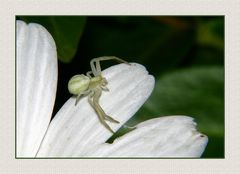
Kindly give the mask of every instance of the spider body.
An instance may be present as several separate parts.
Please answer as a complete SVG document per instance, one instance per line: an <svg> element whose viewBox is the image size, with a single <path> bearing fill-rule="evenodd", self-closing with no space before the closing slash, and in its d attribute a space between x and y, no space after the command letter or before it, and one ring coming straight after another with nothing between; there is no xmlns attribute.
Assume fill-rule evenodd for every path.
<svg viewBox="0 0 240 174"><path fill-rule="evenodd" d="M106 78L103 77L101 73L100 61L109 60L113 59L130 65L129 63L119 58L112 56L108 57L103 57L95 58L91 60L90 64L92 71L87 72L86 76L82 74L73 76L69 81L68 84L68 89L70 93L77 96L75 104L76 106L78 102L82 96L88 96L88 101L93 108L97 114L101 123L111 132L114 133L112 129L110 127L106 122L106 120L115 123L119 123L119 122L106 114L99 104L99 98L101 97L102 91L110 91L107 87L108 82L107 82ZM93 76L90 75L93 74Z"/></svg>

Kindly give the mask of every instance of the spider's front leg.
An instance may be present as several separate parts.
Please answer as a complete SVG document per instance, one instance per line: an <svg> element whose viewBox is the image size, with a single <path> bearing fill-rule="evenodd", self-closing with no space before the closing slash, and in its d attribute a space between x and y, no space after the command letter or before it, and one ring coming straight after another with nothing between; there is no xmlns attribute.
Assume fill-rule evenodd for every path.
<svg viewBox="0 0 240 174"><path fill-rule="evenodd" d="M93 74L93 72L91 71L89 71L86 73L87 77L92 78L91 74Z"/></svg>
<svg viewBox="0 0 240 174"><path fill-rule="evenodd" d="M91 60L90 64L92 71L95 77L96 76L101 74L101 70L100 61L111 60L116 60L122 63L127 63L125 64L131 65L126 61L124 60L114 56L102 56L104 57L95 58Z"/></svg>
<svg viewBox="0 0 240 174"><path fill-rule="evenodd" d="M107 120L114 123L118 123L120 122L116 120L106 114L103 110L99 104L99 99L101 95L101 89L97 89L99 90L96 90L89 95L88 100L89 102L96 112L98 116L100 121L110 132L114 133L114 132L106 122L105 120Z"/></svg>

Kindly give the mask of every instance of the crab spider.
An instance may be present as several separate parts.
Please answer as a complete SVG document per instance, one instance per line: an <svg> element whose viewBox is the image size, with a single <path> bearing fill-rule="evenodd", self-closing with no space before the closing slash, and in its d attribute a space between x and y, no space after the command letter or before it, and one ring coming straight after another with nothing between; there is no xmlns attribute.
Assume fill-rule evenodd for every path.
<svg viewBox="0 0 240 174"><path fill-rule="evenodd" d="M86 75L82 74L73 76L69 81L68 84L68 89L70 93L77 96L75 104L76 106L78 102L82 96L88 96L88 101L90 104L94 109L98 116L100 121L110 132L114 133L112 129L110 127L106 122L106 120L114 123L118 123L120 122L107 115L99 104L99 98L101 97L102 91L110 91L107 87L108 81L102 76L101 71L100 61L111 60L116 60L130 65L129 63L121 59L114 56L105 56L103 57L95 58L91 60L90 64L91 68L91 71L87 72Z"/></svg>

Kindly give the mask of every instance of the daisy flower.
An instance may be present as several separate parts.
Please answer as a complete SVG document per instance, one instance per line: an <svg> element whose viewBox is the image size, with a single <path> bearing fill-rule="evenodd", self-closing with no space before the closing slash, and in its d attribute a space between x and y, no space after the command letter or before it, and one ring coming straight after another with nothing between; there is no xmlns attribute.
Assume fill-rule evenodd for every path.
<svg viewBox="0 0 240 174"><path fill-rule="evenodd" d="M52 37L45 28L38 24L27 24L22 21L17 21L16 25L17 47L17 113L16 119L17 129L17 157L21 158L58 157L68 158L73 157L79 158L88 157L185 157L200 157L205 149L208 139L206 136L198 132L193 118L186 116L169 116L152 119L141 123L128 133L116 139L110 144L106 142L113 134L101 124L96 113L88 102L87 97L82 98L76 106L74 95L66 102L51 120L56 94L58 70L57 69L57 55L55 43ZM120 122L119 124L113 123L108 123L111 128L116 131L129 119L135 114L148 98L153 90L155 81L153 76L149 74L144 66L136 63L131 63L131 66L124 64L119 64L104 70L101 74L107 79L109 91L103 93L99 101L105 112Z"/></svg>

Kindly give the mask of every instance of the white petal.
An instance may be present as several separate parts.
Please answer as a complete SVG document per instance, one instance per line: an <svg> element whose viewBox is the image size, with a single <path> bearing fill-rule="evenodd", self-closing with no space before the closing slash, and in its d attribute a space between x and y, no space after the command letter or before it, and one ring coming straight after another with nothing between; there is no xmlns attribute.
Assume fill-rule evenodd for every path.
<svg viewBox="0 0 240 174"><path fill-rule="evenodd" d="M112 144L106 144L98 145L93 149L88 151L84 156L101 157L200 157L204 150L208 142L208 138L204 135L196 131L196 124L191 117L183 116L169 116L167 117L162 117L146 121L138 125L136 129L115 140Z"/></svg>
<svg viewBox="0 0 240 174"><path fill-rule="evenodd" d="M108 130L99 122L98 117L88 102L86 97L80 100L77 106L75 106L75 98L71 97L63 106L51 123L48 131L38 154L38 156L43 157L49 156L52 157L56 156L58 157L81 156L90 148L97 144L103 143L113 134ZM111 67L103 71L103 75L108 81L109 92L104 92L100 99L100 104L106 113L121 122L120 124L108 123L113 130L117 130L137 111L150 95L154 86L154 80L153 76L149 75L145 68L141 65L137 64L128 65L124 64L120 64Z"/></svg>
<svg viewBox="0 0 240 174"><path fill-rule="evenodd" d="M35 156L50 120L53 108L56 93L57 77L57 62L56 47L53 39L46 29L40 25L36 24L27 24L21 21L17 21L17 157L33 157Z"/></svg>

